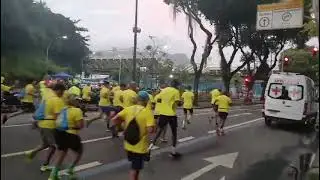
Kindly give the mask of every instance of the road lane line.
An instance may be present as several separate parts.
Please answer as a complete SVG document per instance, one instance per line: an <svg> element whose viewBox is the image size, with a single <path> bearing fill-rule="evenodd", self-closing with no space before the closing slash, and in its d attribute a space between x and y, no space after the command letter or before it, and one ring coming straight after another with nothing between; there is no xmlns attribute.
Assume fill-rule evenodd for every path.
<svg viewBox="0 0 320 180"><path fill-rule="evenodd" d="M155 150L161 148L157 146L153 146L151 149L151 150Z"/></svg>
<svg viewBox="0 0 320 180"><path fill-rule="evenodd" d="M16 156L23 155L27 152L32 150L34 149L32 149L28 150L19 152L11 153L1 155L1 158L4 158ZM95 142L105 140L113 138L110 136L106 137L93 139L82 141L83 144Z"/></svg>
<svg viewBox="0 0 320 180"><path fill-rule="evenodd" d="M253 113L239 113L241 114L237 114L228 116L230 118L231 117L235 117L245 115L250 115ZM203 115L211 114L211 112L209 113L204 113L194 114L194 116Z"/></svg>
<svg viewBox="0 0 320 180"><path fill-rule="evenodd" d="M15 156L23 155L26 154L24 153L28 151L22 151L23 152L10 153L2 155L1 154L1 158L3 158Z"/></svg>
<svg viewBox="0 0 320 180"><path fill-rule="evenodd" d="M194 139L196 137L190 136L188 137L182 138L177 141L180 143Z"/></svg>
<svg viewBox="0 0 320 180"><path fill-rule="evenodd" d="M2 125L1 128L8 128L19 127L30 126L33 124L29 123L24 123L26 124L20 124L6 125ZM195 112L199 112L199 111L202 113L194 113L194 115L202 115L211 114L212 112L212 110L195 110ZM228 112L242 111L246 111L251 110L251 111L255 111L258 109L232 109ZM178 116L182 116L184 114L182 113L178 113ZM105 122L102 118L101 121L101 122ZM258 110L260 110L259 108Z"/></svg>
<svg viewBox="0 0 320 180"><path fill-rule="evenodd" d="M6 125L0 127L2 128L8 128L17 127L26 126L30 126L33 124L29 123L27 124L22 124L10 125Z"/></svg>
<svg viewBox="0 0 320 180"><path fill-rule="evenodd" d="M102 165L103 164L98 161L96 161L89 163L80 165L75 167L74 170L76 172L87 169L95 167ZM66 173L68 169L64 169L66 170L59 171L59 175L66 175Z"/></svg>
<svg viewBox="0 0 320 180"><path fill-rule="evenodd" d="M253 120L238 124L229 126L225 128L226 130L229 129L241 126L255 122L263 119L264 118L259 118L254 120ZM31 150L28 150L26 151L11 153L1 155L1 158L5 158L10 157L23 155L27 152ZM110 136L106 137L93 139L82 141L82 143L87 144L85 143L90 143L105 140L113 138ZM210 134L217 132L214 130L212 131L208 131L209 135ZM241 115L239 114L237 115L229 116L231 117L235 117ZM187 139L190 140L194 139L194 137L191 139ZM182 138L180 141L184 139L186 138ZM192 136L188 137L187 138L191 138ZM242 113L244 114L248 114L248 113ZM187 141L186 139L185 141Z"/></svg>
<svg viewBox="0 0 320 180"><path fill-rule="evenodd" d="M248 124L259 121L263 120L265 118L259 118L257 119L253 119L255 120L248 121L241 123L225 127L224 129L226 130L236 128L234 127L238 127ZM216 130L211 130L213 131L208 131L209 134L212 134L216 132Z"/></svg>
<svg viewBox="0 0 320 180"><path fill-rule="evenodd" d="M83 144L84 142L84 144L98 141L110 139L113 137L109 136L107 137L93 139L82 141Z"/></svg>

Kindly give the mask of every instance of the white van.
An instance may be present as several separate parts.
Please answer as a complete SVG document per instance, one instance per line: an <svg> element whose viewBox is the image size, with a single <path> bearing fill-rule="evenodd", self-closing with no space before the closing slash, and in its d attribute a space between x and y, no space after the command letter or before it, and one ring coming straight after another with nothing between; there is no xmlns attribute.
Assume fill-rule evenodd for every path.
<svg viewBox="0 0 320 180"><path fill-rule="evenodd" d="M316 91L313 80L306 76L296 73L291 73L284 72L280 73L276 73L271 75L268 81L265 91L265 101L263 111L263 115L265 119L265 124L269 126L271 125L273 121L284 121L288 120L294 122L300 122L305 124L306 126L313 127L316 121L318 110L317 105L318 97L316 97Z"/></svg>

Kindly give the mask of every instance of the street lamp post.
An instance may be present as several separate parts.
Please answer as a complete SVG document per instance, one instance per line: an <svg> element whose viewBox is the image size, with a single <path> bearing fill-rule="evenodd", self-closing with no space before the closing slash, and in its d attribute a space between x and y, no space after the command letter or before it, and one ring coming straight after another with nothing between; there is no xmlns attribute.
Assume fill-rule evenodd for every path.
<svg viewBox="0 0 320 180"><path fill-rule="evenodd" d="M65 39L69 39L68 38L67 36L61 36L63 37L58 37L51 40L46 49L46 60L48 63L49 59L49 51L54 41L61 38L65 40Z"/></svg>
<svg viewBox="0 0 320 180"><path fill-rule="evenodd" d="M136 0L135 3L135 24L133 29L134 37L134 44L133 55L133 59L132 64L133 62L132 79L134 81L136 81L136 67L137 59L136 61L137 47L137 33L140 33L141 32L141 28L140 30L137 25L138 21L138 0Z"/></svg>
<svg viewBox="0 0 320 180"><path fill-rule="evenodd" d="M119 76L118 80L119 86L121 82L121 78L122 66L122 59L120 55L119 58L119 63L120 61L119 68L119 73L118 77Z"/></svg>

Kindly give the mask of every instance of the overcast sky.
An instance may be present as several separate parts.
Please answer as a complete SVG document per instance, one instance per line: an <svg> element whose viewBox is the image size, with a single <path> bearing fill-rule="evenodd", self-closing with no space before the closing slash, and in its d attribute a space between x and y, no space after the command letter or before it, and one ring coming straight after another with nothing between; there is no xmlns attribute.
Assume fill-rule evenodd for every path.
<svg viewBox="0 0 320 180"><path fill-rule="evenodd" d="M135 0L43 0L52 11L56 13L60 13L74 20L81 19L79 25L89 29L88 35L90 36L90 48L92 51L103 50L109 50L113 47L120 49L133 47L133 37L132 28L134 24L134 16ZM175 21L173 19L172 9L161 0L139 0L139 9L138 26L143 30L138 36L138 47L142 49L148 44L152 44L148 37L150 35L157 37L159 44L168 46L169 53L185 53L189 56L191 54L192 46L187 34L187 25L185 16L182 14L178 15ZM217 67L219 66L219 58L216 47L213 48L209 65ZM205 37L201 30L197 29L195 34L199 49L203 46ZM200 53L196 55L200 58Z"/></svg>

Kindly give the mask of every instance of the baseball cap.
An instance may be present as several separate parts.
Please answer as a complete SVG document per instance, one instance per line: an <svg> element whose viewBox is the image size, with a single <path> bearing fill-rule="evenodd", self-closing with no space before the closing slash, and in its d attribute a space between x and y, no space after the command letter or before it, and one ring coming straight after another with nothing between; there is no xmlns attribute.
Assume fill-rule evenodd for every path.
<svg viewBox="0 0 320 180"><path fill-rule="evenodd" d="M138 99L142 101L148 101L149 99L149 94L145 91L139 91L138 94Z"/></svg>

